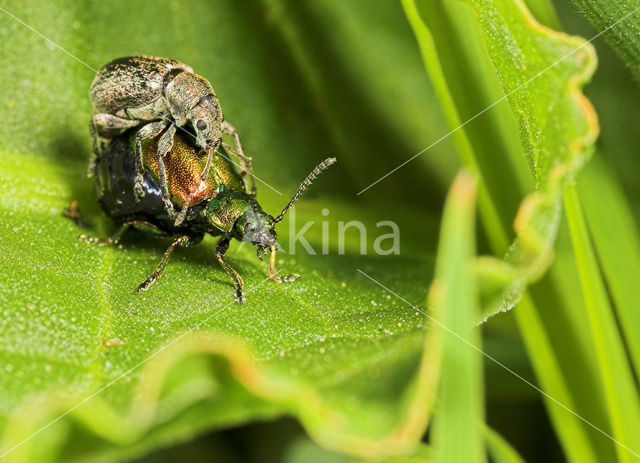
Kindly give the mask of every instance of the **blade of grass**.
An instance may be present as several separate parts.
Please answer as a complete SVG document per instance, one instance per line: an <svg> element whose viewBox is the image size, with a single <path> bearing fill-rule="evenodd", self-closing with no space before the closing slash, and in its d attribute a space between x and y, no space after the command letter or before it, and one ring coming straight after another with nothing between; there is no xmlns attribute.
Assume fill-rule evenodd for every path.
<svg viewBox="0 0 640 463"><path fill-rule="evenodd" d="M494 463L524 463L524 461L515 449L499 434L487 426L484 427L485 440L488 452L491 458Z"/></svg>
<svg viewBox="0 0 640 463"><path fill-rule="evenodd" d="M563 371L556 355L552 344L533 300L526 292L515 311L513 311L530 359L542 389L569 409L574 410L574 403L571 392L563 375ZM592 444L587 436L585 427L577 418L562 408L556 403L545 397L545 402L555 429L566 453L568 460L581 463L598 461L595 455Z"/></svg>
<svg viewBox="0 0 640 463"><path fill-rule="evenodd" d="M614 437L619 441L620 445L615 447L620 461L637 461L635 457L640 457L640 436L637 431L640 427L640 403L630 367L626 357L624 347L600 272L575 185L566 185L564 193L565 206L584 297L593 337L596 346L597 358L601 373Z"/></svg>
<svg viewBox="0 0 640 463"><path fill-rule="evenodd" d="M403 5L409 21L415 33L426 68L438 98L446 121L451 128L459 127L462 123L452 94L450 90L440 62L434 41L430 31L426 26L421 17L416 4L414 0L403 0ZM464 165L478 180L478 207L481 212L480 216L493 248L502 253L506 252L508 245L508 240L503 228L499 214L487 190L486 182L480 169L471 143L463 128L451 134L456 150Z"/></svg>
<svg viewBox="0 0 640 463"><path fill-rule="evenodd" d="M582 202L589 229L608 288L611 294L636 372L640 372L640 315L637 286L640 279L640 239L637 228L622 191L601 157L597 155L586 169L578 182L579 195Z"/></svg>
<svg viewBox="0 0 640 463"><path fill-rule="evenodd" d="M562 219L554 252L554 262L547 275L530 289L530 298L534 300L538 319L543 325L546 335L567 388L571 394L571 402L564 402L569 408L606 433L611 434L611 430L607 412L604 390L600 381L600 374L596 360L596 353L584 301L575 295L581 294L581 286L566 218ZM574 419L576 425L583 428L590 444L593 448L597 461L614 461L616 456L614 448L616 444L596 430ZM556 433L560 434L566 431L562 428L557 428ZM529 330L529 325L524 323L521 328ZM544 369L545 363L541 362L539 368ZM535 344L527 350L535 350ZM591 387L585 388L586 383Z"/></svg>
<svg viewBox="0 0 640 463"><path fill-rule="evenodd" d="M478 312L478 302L472 260L475 254L474 233L475 199L476 181L467 173L462 173L455 180L445 206L436 269L436 274L429 296L431 306L440 308L441 324L465 339L477 348L481 348L481 333L478 327L472 328ZM446 335L443 346L441 379L438 392L439 408L434 420L433 433L434 461L443 463L455 461L474 463L484 461L483 440L478 423L483 421L483 379L480 352L453 335Z"/></svg>

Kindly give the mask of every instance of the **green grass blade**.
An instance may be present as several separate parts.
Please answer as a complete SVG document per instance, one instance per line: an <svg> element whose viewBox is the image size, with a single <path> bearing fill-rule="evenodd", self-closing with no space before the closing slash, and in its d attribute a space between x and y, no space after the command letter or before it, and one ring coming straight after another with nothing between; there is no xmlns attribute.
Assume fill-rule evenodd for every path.
<svg viewBox="0 0 640 463"><path fill-rule="evenodd" d="M449 127L453 129L460 126L463 121L460 116L441 64L431 32L423 21L415 1L411 0L403 0L403 5L409 21L415 33L421 51L425 66L440 102L444 116ZM480 216L488 236L492 243L493 247L505 252L508 245L508 240L503 228L498 211L491 199L486 188L486 183L482 176L472 144L464 129L460 129L451 134L458 153L465 167L478 177L478 206L481 212Z"/></svg>
<svg viewBox="0 0 640 463"><path fill-rule="evenodd" d="M523 297L514 313L522 337L537 377L540 383L540 388L552 397L570 409L574 410L574 402L572 391L565 378L563 368L554 349L554 345L551 340L533 300L527 292ZM581 463L598 461L592 445L586 433L585 425L577 418L554 401L545 396L545 402L556 431L569 461Z"/></svg>
<svg viewBox="0 0 640 463"><path fill-rule="evenodd" d="M638 283L640 279L640 239L637 228L622 192L611 172L604 163L600 156L595 156L592 162L585 170L578 182L578 187L581 201L584 206L584 212L603 273L613 300L631 357L634 363L636 372L640 372L640 305L638 301Z"/></svg>
<svg viewBox="0 0 640 463"><path fill-rule="evenodd" d="M436 266L436 275L430 291L430 302L442 314L439 323L450 332L445 335L443 349L441 379L438 392L439 404L438 412L434 420L433 433L434 461L441 463L457 461L471 463L484 461L483 443L478 423L483 420L483 382L481 353L472 347L481 348L481 330L477 327L469 331L477 315L477 299L472 262L475 251L474 239L475 181L466 173L457 176L446 203Z"/></svg>
<svg viewBox="0 0 640 463"><path fill-rule="evenodd" d="M569 184L565 190L565 205L579 273L597 354L597 361L601 371L613 434L619 444L616 448L620 461L637 461L636 457L640 458L640 404L631 369L626 356L622 339L616 325L615 317L609 301L599 268L575 186Z"/></svg>
<svg viewBox="0 0 640 463"><path fill-rule="evenodd" d="M489 454L494 463L524 463L524 461L515 449L499 434L487 426L485 426L484 431L487 448Z"/></svg>

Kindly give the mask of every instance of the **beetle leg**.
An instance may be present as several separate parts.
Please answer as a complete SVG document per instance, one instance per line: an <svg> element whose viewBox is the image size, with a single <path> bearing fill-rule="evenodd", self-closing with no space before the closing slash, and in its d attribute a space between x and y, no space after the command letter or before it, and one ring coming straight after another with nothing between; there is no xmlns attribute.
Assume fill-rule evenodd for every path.
<svg viewBox="0 0 640 463"><path fill-rule="evenodd" d="M98 140L97 130L95 126L93 118L92 118L89 124L90 133L92 138L92 155L90 159L89 165L85 173L84 177L89 178L93 177L96 167L100 152Z"/></svg>
<svg viewBox="0 0 640 463"><path fill-rule="evenodd" d="M164 269L169 258L176 246L188 246L190 242L190 238L186 235L180 237L173 241L169 247L165 252L160 262L156 268L150 276L138 287L137 292L139 293L147 290L155 281L162 276Z"/></svg>
<svg viewBox="0 0 640 463"><path fill-rule="evenodd" d="M231 149L228 145L224 144L226 149L232 152L241 162L243 171L241 175L244 181L245 174L248 173L250 177L251 187L250 192L252 196L256 197L257 190L252 165L252 158L245 155L240 140L239 135L235 127L228 122L224 121L222 125L222 129L224 133L232 135L235 140L235 150Z"/></svg>
<svg viewBox="0 0 640 463"><path fill-rule="evenodd" d="M82 234L78 236L78 239L88 244L96 244L101 246L106 245L118 244L119 241L122 236L129 227L136 224L136 222L127 222L122 224L114 234L108 237L104 238L99 238L88 235Z"/></svg>
<svg viewBox="0 0 640 463"><path fill-rule="evenodd" d="M135 119L129 119L123 118L107 113L94 114L90 121L89 127L92 140L92 149L93 153L87 170L84 177L90 178L94 174L97 161L101 153L99 142L99 137L112 138L120 134L130 128L134 127L143 123L143 121Z"/></svg>
<svg viewBox="0 0 640 463"><path fill-rule="evenodd" d="M236 300L240 303L244 303L243 291L243 281L240 275L228 264L222 259L224 255L228 249L230 242L228 238L224 237L218 241L216 248L216 258L227 273L231 277L233 281L236 292Z"/></svg>
<svg viewBox="0 0 640 463"><path fill-rule="evenodd" d="M293 273L294 274L279 275L275 268L276 252L276 246L271 246L270 249L271 252L269 261L268 274L269 278L279 283L287 282L292 282L296 280L301 278L301 275Z"/></svg>
<svg viewBox="0 0 640 463"><path fill-rule="evenodd" d="M168 128L161 137L158 143L157 155L160 180L160 185L162 193L162 198L165 209L169 213L170 218L174 219L176 214L174 210L172 202L171 202L166 179L166 170L163 158L171 151L176 131L176 124L170 124Z"/></svg>
<svg viewBox="0 0 640 463"><path fill-rule="evenodd" d="M134 186L134 192L135 198L138 203L144 194L143 183L145 170L144 167L144 162L142 148L141 144L143 139L153 138L159 135L165 128L168 123L164 120L160 121L150 122L141 129L136 136L135 148L135 157L137 174Z"/></svg>

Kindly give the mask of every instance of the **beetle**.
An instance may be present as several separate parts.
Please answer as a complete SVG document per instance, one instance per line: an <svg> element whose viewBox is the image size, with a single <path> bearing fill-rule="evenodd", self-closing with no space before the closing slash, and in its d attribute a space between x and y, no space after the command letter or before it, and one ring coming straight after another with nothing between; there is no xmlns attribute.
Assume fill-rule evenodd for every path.
<svg viewBox="0 0 640 463"><path fill-rule="evenodd" d="M90 87L90 96L95 112L90 121L90 130L93 141L93 155L87 174L92 175L101 150L98 138L112 139L128 129L138 126L143 126L137 133L135 148L135 167L137 175L132 186L136 201L140 201L145 192L143 181L145 171L141 145L143 140L160 136L157 146L158 173L163 203L169 214L178 224L183 220L190 200L179 214L175 213L166 183L166 172L163 159L171 149L177 129L181 128L185 133L194 132L196 145L208 152L207 162L200 173L202 180L206 179L213 153L222 143L222 133L231 134L235 140L235 150L225 144L226 149L234 154L241 162L243 173L247 172L253 177L251 159L245 156L236 129L224 119L218 99L211 85L205 78L194 73L191 67L176 60L149 56L130 56L113 60L99 70Z"/></svg>
<svg viewBox="0 0 640 463"><path fill-rule="evenodd" d="M215 249L216 258L233 281L237 301L243 303L243 279L223 258L232 239L250 242L257 247L257 255L262 261L262 255L271 252L268 269L269 277L279 282L294 280L298 275L278 276L275 270L275 258L278 247L275 225L281 221L290 207L321 172L335 162L336 158L327 158L310 173L278 216L274 217L264 212L255 197L254 190L223 155L217 154L211 159L211 174L202 182L200 173L207 160L192 143L180 134L176 134L173 146L165 157L165 167L169 175L168 188L171 201L179 208L192 196L184 221L177 226L165 209L160 184L160 172L158 158L155 154L159 142L154 139L143 139L140 146L145 168L142 184L144 195L136 202L133 187L137 177L135 150L141 129L130 130L114 138L98 159L95 167L94 190L99 203L104 212L121 225L113 236L103 239L80 235L81 239L89 243L116 244L129 226L160 237L172 237L173 240L154 271L138 288L138 292L145 291L160 277L173 250L179 246L191 246L200 243L206 234L220 236Z"/></svg>

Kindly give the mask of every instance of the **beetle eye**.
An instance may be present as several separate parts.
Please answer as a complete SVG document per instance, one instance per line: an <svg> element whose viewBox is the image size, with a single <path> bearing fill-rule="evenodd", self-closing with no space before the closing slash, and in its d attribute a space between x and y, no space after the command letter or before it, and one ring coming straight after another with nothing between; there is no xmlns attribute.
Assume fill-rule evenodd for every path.
<svg viewBox="0 0 640 463"><path fill-rule="evenodd" d="M198 120L196 123L196 125L197 129L202 131L207 129L207 122L203 120Z"/></svg>

